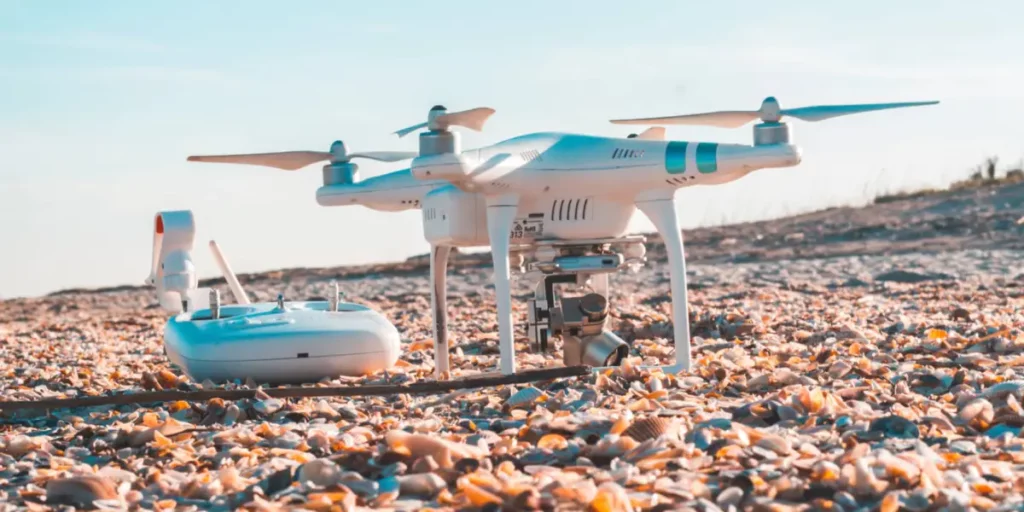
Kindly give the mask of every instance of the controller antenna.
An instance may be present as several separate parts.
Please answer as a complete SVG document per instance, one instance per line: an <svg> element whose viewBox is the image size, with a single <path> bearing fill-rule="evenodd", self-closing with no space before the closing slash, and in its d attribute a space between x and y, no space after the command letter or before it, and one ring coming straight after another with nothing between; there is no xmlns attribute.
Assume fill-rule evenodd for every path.
<svg viewBox="0 0 1024 512"><path fill-rule="evenodd" d="M335 312L339 311L339 304L341 300L341 294L338 283L336 281L332 283L332 292L329 298L329 311Z"/></svg>
<svg viewBox="0 0 1024 512"><path fill-rule="evenodd" d="M220 308L221 304L220 299L220 295L219 291L215 289L211 289L209 293L209 310L210 308L211 319L220 319Z"/></svg>

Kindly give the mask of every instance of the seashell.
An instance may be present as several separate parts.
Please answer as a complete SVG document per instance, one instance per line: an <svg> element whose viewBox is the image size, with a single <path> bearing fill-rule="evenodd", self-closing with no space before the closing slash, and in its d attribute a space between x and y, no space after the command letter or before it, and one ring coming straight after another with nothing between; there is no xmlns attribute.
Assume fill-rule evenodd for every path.
<svg viewBox="0 0 1024 512"><path fill-rule="evenodd" d="M448 441L435 435L419 434L413 434L399 430L392 430L385 435L385 440L391 449L396 450L402 448L407 449L413 459L421 457L430 456L443 468L452 468L455 461L464 458L482 458L485 454L481 448L461 443L456 443Z"/></svg>
<svg viewBox="0 0 1024 512"><path fill-rule="evenodd" d="M772 434L764 436L755 443L756 446L768 449L779 455L787 455L792 452L792 448L787 440L779 436Z"/></svg>
<svg viewBox="0 0 1024 512"><path fill-rule="evenodd" d="M339 491L319 492L310 493L307 498L309 505L319 505L315 507L305 507L303 508L318 510L322 509L345 510L343 511L355 510L357 497L355 493L344 490Z"/></svg>
<svg viewBox="0 0 1024 512"><path fill-rule="evenodd" d="M1016 427L1005 424L999 424L985 430L985 436L992 438L998 438L1008 433L1015 437L1019 436L1022 427Z"/></svg>
<svg viewBox="0 0 1024 512"><path fill-rule="evenodd" d="M65 504L83 508L92 508L97 500L116 500L120 499L116 486L111 480L97 476L78 476L74 477L51 480L46 484L46 496L47 504Z"/></svg>
<svg viewBox="0 0 1024 512"><path fill-rule="evenodd" d="M239 418L241 414L241 409L235 404L233 403L228 405L225 409L224 417L222 421L225 426L230 426L234 425Z"/></svg>
<svg viewBox="0 0 1024 512"><path fill-rule="evenodd" d="M379 508L385 506L398 498L400 493L400 483L395 476L389 476L377 482L363 481L365 490L371 490L373 492L361 493L354 488L347 482L346 486L353 489L353 491L365 498L371 495L376 496L372 503L374 507ZM365 484L369 484L368 488Z"/></svg>
<svg viewBox="0 0 1024 512"><path fill-rule="evenodd" d="M622 432L622 436L630 437L639 443L650 439L655 439L668 434L676 432L676 424L668 418L653 416L640 419L634 422Z"/></svg>
<svg viewBox="0 0 1024 512"><path fill-rule="evenodd" d="M920 474L920 469L915 465L906 460L893 456L886 452L879 456L878 461L886 470L888 476L908 482L917 481Z"/></svg>
<svg viewBox="0 0 1024 512"><path fill-rule="evenodd" d="M965 403L960 408L957 415L957 421L961 424L969 424L976 421L989 422L994 418L994 409L992 404L986 398L975 398Z"/></svg>
<svg viewBox="0 0 1024 512"><path fill-rule="evenodd" d="M921 423L924 423L935 426L944 430L952 431L955 430L955 426L944 416L939 416L929 415L921 418Z"/></svg>
<svg viewBox="0 0 1024 512"><path fill-rule="evenodd" d="M460 481L460 488L472 504L478 507L482 507L486 505L500 505L504 502L500 497L492 493L487 490L475 485L467 480Z"/></svg>
<svg viewBox="0 0 1024 512"><path fill-rule="evenodd" d="M811 474L812 479L816 481L831 481L838 480L841 474L840 468L835 464L828 461L822 460L819 461L812 467Z"/></svg>
<svg viewBox="0 0 1024 512"><path fill-rule="evenodd" d="M891 491L884 496L879 506L879 512L897 512L900 508L900 503L899 494L895 491Z"/></svg>
<svg viewBox="0 0 1024 512"><path fill-rule="evenodd" d="M630 426L631 422L631 413L621 416L614 422L610 428L609 433L613 434L620 435Z"/></svg>
<svg viewBox="0 0 1024 512"><path fill-rule="evenodd" d="M270 415L278 411L284 406L283 400L272 398L258 401L252 407L259 413L263 415Z"/></svg>
<svg viewBox="0 0 1024 512"><path fill-rule="evenodd" d="M798 398L800 404L806 412L811 413L818 412L823 407L825 399L823 392L817 388L810 390L803 388L800 392Z"/></svg>
<svg viewBox="0 0 1024 512"><path fill-rule="evenodd" d="M894 438L915 439L920 437L920 431L916 424L900 416L894 415L890 415L873 420L870 424L868 430L871 433L877 433L889 437Z"/></svg>
<svg viewBox="0 0 1024 512"><path fill-rule="evenodd" d="M447 484L443 478L433 473L421 473L396 477L399 485L400 495L404 497L411 496L415 497L432 498L437 495L440 491L447 488Z"/></svg>
<svg viewBox="0 0 1024 512"><path fill-rule="evenodd" d="M597 443L591 452L591 458L596 457L607 457L612 458L620 456L628 451L637 447L639 443L630 437L622 436L617 436L612 434L607 436Z"/></svg>
<svg viewBox="0 0 1024 512"><path fill-rule="evenodd" d="M841 491L833 494L833 501L844 509L852 511L860 508L856 499L853 495L845 491Z"/></svg>
<svg viewBox="0 0 1024 512"><path fill-rule="evenodd" d="M20 458L28 453L42 448L44 443L42 439L34 437L30 437L19 434L4 446L0 450L1 451L16 458Z"/></svg>
<svg viewBox="0 0 1024 512"><path fill-rule="evenodd" d="M506 400L505 404L510 408L526 407L531 405L546 395L544 391L532 386L528 386L521 389L514 393Z"/></svg>
<svg viewBox="0 0 1024 512"><path fill-rule="evenodd" d="M978 453L977 447L975 443L970 441L961 439L950 443L949 447L950 451L965 455L972 455Z"/></svg>
<svg viewBox="0 0 1024 512"><path fill-rule="evenodd" d="M551 450L553 451L566 449L568 445L567 440L561 435L551 433L553 434L546 434L538 440L536 444L537 448Z"/></svg>
<svg viewBox="0 0 1024 512"><path fill-rule="evenodd" d="M512 503L510 510L541 510L541 495L536 489L530 488L517 494Z"/></svg>
<svg viewBox="0 0 1024 512"><path fill-rule="evenodd" d="M298 480L301 482L308 482L321 487L329 487L340 482L341 478L341 469L337 464L330 460L326 459L316 459L302 465L299 469L298 474Z"/></svg>
<svg viewBox="0 0 1024 512"><path fill-rule="evenodd" d="M359 411L355 407L349 406L344 406L337 409L337 413L344 419L348 421L358 421L360 418Z"/></svg>
<svg viewBox="0 0 1024 512"><path fill-rule="evenodd" d="M142 388L147 391L154 390L158 391L164 388L161 386L157 377L154 373L149 372L145 372L142 376L141 381Z"/></svg>
<svg viewBox="0 0 1024 512"><path fill-rule="evenodd" d="M156 376L157 380L163 389L170 389L176 387L179 381L178 377L173 373L168 370L164 369L159 372Z"/></svg>
<svg viewBox="0 0 1024 512"><path fill-rule="evenodd" d="M741 488L733 486L727 488L720 493L714 502L721 507L727 508L730 507L739 507L740 502L743 500L745 492Z"/></svg>
<svg viewBox="0 0 1024 512"><path fill-rule="evenodd" d="M1024 381L1016 380L1014 381L1007 381L999 383L986 389L979 394L979 397L988 399L1001 398L1007 395L1011 395L1018 397L1024 395Z"/></svg>
<svg viewBox="0 0 1024 512"><path fill-rule="evenodd" d="M874 475L871 469L868 465L866 459L860 458L855 461L852 468L848 466L843 469L842 473L848 476L847 487L851 489L856 495L872 495L878 493L887 486L886 482L879 481Z"/></svg>
<svg viewBox="0 0 1024 512"><path fill-rule="evenodd" d="M440 466L431 455L426 455L428 456L421 457L414 461L411 468L412 473L430 473L436 471Z"/></svg>
<svg viewBox="0 0 1024 512"><path fill-rule="evenodd" d="M135 482L138 478L138 477L135 473L112 466L107 466L99 471L97 474L98 476L110 479L114 483L118 484L124 482L126 482L130 484Z"/></svg>
<svg viewBox="0 0 1024 512"><path fill-rule="evenodd" d="M597 492L590 504L590 510L597 512L632 512L634 509L629 496L624 488L615 482L605 482L598 487Z"/></svg>

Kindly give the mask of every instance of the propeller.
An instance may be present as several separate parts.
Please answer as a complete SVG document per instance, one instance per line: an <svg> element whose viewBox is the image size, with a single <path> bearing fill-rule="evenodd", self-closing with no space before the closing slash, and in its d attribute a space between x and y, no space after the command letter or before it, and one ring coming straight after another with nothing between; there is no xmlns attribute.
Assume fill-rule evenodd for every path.
<svg viewBox="0 0 1024 512"><path fill-rule="evenodd" d="M219 163L230 163L265 166L285 170L296 170L321 161L328 161L333 164L345 163L354 158L361 158L385 162L394 162L418 157L418 152L388 151L373 151L349 153L344 143L340 140L334 142L328 152L314 151L292 151L269 153L189 156L187 161Z"/></svg>
<svg viewBox="0 0 1024 512"><path fill-rule="evenodd" d="M481 107L463 111L448 113L446 108L440 104L429 109L427 122L421 123L393 132L401 137L424 128L436 131L447 131L450 126L461 126L480 132L488 118L496 112L493 108Z"/></svg>
<svg viewBox="0 0 1024 512"><path fill-rule="evenodd" d="M747 111L718 111L705 113L649 118L619 119L610 121L615 124L662 124L685 125L704 125L728 128L737 128L759 118L762 122L779 122L783 117L787 116L807 121L820 121L840 116L881 110L938 104L938 101L840 105L826 105L810 106L787 109L780 108L778 101L773 97L768 97L763 101L759 110Z"/></svg>

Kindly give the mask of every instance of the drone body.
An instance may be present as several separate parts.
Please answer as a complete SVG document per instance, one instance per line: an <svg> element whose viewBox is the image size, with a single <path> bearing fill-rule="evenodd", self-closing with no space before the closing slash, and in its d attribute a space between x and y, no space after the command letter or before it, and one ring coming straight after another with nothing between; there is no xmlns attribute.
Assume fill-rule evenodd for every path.
<svg viewBox="0 0 1024 512"><path fill-rule="evenodd" d="M324 206L362 205L385 212L421 208L428 242L456 246L490 246L486 230L486 197L518 195L516 218L510 234L514 243L528 243L538 239L579 239L616 238L625 234L640 195L670 194L682 187L719 184L739 179L755 169L796 165L800 160L800 149L788 144L761 146L604 137L559 133L538 133L521 136L480 149L414 158L411 168L352 183L326 184L317 191L317 201Z"/></svg>
<svg viewBox="0 0 1024 512"><path fill-rule="evenodd" d="M599 367L622 359L624 343L602 326L606 320L607 274L644 256L624 234L637 209L649 217L664 242L670 268L675 363L665 368L672 372L691 369L683 240L677 217L676 192L683 187L728 183L759 169L795 166L801 161L801 150L791 142L786 116L812 122L862 112L937 103L933 102L822 106L783 109L769 96L757 111L725 111L702 114L612 121L619 124L700 124L734 128L760 118L753 128L753 145L664 140L664 128L656 127L626 138L547 132L527 134L485 147L463 151L451 126L465 126L479 131L494 109L480 108L450 114L440 105L430 110L427 122L398 131L399 137L421 129L418 153L377 152L348 155L339 141L329 153L299 152L188 158L192 160L264 165L292 170L317 161L331 160L324 168L324 184L316 193L318 203L325 206L360 205L383 211L421 209L425 236L431 247L431 280L437 374L440 378L449 371L445 281L445 270L451 247L490 246L493 257L501 372L515 373L509 251L520 247L532 251L547 276L530 311L531 340L546 346L547 331L577 341L565 347L566 359ZM412 158L409 168L358 181L357 166L348 160L356 156L388 161ZM596 292L580 299L563 299L561 310L552 292L552 282L574 282L588 285Z"/></svg>

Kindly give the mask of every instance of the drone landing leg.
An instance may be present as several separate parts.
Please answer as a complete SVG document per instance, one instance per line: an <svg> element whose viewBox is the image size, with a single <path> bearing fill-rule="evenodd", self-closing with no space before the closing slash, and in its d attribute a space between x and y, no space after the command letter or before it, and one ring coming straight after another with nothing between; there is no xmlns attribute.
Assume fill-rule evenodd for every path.
<svg viewBox="0 0 1024 512"><path fill-rule="evenodd" d="M647 200L638 200L635 205L652 221L663 240L666 248L670 270L670 283L676 354L676 364L670 369L674 372L691 370L690 328L687 308L686 271L683 238L676 213L676 203L674 196Z"/></svg>
<svg viewBox="0 0 1024 512"><path fill-rule="evenodd" d="M518 206L517 198L505 196L488 199L487 212L488 235L492 250L499 339L500 367L502 374L514 374L516 369L511 294L511 282L509 257L510 237Z"/></svg>
<svg viewBox="0 0 1024 512"><path fill-rule="evenodd" d="M446 269L451 247L444 245L431 245L430 274L431 301L433 316L433 330L435 345L435 373L438 380L442 379L450 371L449 356L449 344L447 324L446 289Z"/></svg>

